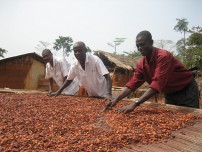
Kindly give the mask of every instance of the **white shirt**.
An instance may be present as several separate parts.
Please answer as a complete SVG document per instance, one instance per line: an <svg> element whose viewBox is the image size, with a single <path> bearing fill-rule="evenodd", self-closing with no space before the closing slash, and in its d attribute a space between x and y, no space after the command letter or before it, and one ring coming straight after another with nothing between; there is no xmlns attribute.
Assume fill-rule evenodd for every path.
<svg viewBox="0 0 202 152"><path fill-rule="evenodd" d="M103 75L107 74L109 73L105 66L100 58L94 55L88 54L86 54L85 68L85 72L78 61L74 62L71 67L69 71L69 73L67 79L70 80L74 79L77 76L81 84L87 91L89 96L95 96L106 97L107 93L107 83L106 79Z"/></svg>
<svg viewBox="0 0 202 152"><path fill-rule="evenodd" d="M45 77L46 79L53 78L59 87L62 86L64 79L65 76L68 76L68 73L71 66L66 60L65 58L54 58L53 56L53 68L50 63L47 63L46 66L46 73ZM74 95L78 92L79 88L79 82L78 78L75 78L69 86L62 91L62 94L73 95Z"/></svg>

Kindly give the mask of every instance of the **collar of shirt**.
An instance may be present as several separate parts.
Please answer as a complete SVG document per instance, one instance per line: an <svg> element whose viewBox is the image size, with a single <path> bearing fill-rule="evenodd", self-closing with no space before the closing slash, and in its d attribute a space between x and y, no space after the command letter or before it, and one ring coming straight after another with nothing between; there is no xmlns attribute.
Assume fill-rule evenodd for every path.
<svg viewBox="0 0 202 152"><path fill-rule="evenodd" d="M144 58L146 62L146 64L151 64L155 62L156 58L156 48L154 47L152 51L151 57L149 61L148 62L146 57L144 57Z"/></svg>
<svg viewBox="0 0 202 152"><path fill-rule="evenodd" d="M86 57L85 64L89 62L89 54L86 53ZM77 66L81 64L80 63L77 59L76 64Z"/></svg>
<svg viewBox="0 0 202 152"><path fill-rule="evenodd" d="M53 66L51 66L50 62L47 63L50 68L51 68L52 71L56 65L56 61L57 62L55 58L53 56Z"/></svg>

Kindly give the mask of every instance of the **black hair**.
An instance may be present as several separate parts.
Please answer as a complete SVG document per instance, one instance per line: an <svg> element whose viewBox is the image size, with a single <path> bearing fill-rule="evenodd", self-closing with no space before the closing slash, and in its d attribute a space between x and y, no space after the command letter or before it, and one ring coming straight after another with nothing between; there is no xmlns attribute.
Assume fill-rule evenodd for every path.
<svg viewBox="0 0 202 152"><path fill-rule="evenodd" d="M137 34L136 38L140 36L143 36L144 37L146 41L153 41L152 38L152 36L150 32L145 30L146 31L142 31Z"/></svg>
<svg viewBox="0 0 202 152"><path fill-rule="evenodd" d="M84 50L85 48L86 53L87 51L87 49L85 43L81 41L79 41L75 43L73 47L76 45L81 46Z"/></svg>
<svg viewBox="0 0 202 152"><path fill-rule="evenodd" d="M48 49L44 49L42 52L42 54L46 52L52 54L52 52Z"/></svg>

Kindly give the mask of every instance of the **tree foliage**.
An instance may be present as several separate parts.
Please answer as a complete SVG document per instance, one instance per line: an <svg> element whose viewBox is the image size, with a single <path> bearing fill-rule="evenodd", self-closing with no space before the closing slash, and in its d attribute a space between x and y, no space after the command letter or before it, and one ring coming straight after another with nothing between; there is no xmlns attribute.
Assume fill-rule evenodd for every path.
<svg viewBox="0 0 202 152"><path fill-rule="evenodd" d="M67 37L59 36L59 38L55 40L53 48L58 51L62 49L63 53L63 56L65 56L65 53L68 57L69 55L69 54L72 50L71 51L71 47L73 44L73 39L71 37Z"/></svg>
<svg viewBox="0 0 202 152"><path fill-rule="evenodd" d="M191 34L187 40L187 45L192 46L202 46L202 34L200 33L195 33Z"/></svg>
<svg viewBox="0 0 202 152"><path fill-rule="evenodd" d="M183 62L186 67L190 68L197 67L201 67L202 65L202 48L200 47L192 47L194 48L189 48L184 51L184 53L183 51L181 55L183 58Z"/></svg>
<svg viewBox="0 0 202 152"><path fill-rule="evenodd" d="M142 58L140 57L142 56L140 52L136 50L132 51L129 52L123 51L123 52L129 56L138 58Z"/></svg>
<svg viewBox="0 0 202 152"><path fill-rule="evenodd" d="M176 47L178 51L178 56L182 61L185 66L189 68L200 67L202 67L202 27L198 26L192 27L192 29L188 29L188 24L189 22L184 18L182 19L177 19L178 22L174 28L175 31L179 32L184 33L184 38L180 39L176 44ZM185 37L185 33L188 32L192 34L186 39Z"/></svg>
<svg viewBox="0 0 202 152"><path fill-rule="evenodd" d="M182 19L177 18L176 20L178 21L174 28L174 30L178 32L178 31L182 33L183 31L183 33L188 31L188 25L189 23L186 18L182 18Z"/></svg>
<svg viewBox="0 0 202 152"><path fill-rule="evenodd" d="M189 68L198 67L202 67L202 32L195 31L195 32L190 35L187 39L187 46L188 48L183 51L182 51L181 55L183 58L184 63L183 61L183 63Z"/></svg>
<svg viewBox="0 0 202 152"><path fill-rule="evenodd" d="M179 40L178 40L176 44L176 49L178 52L178 54L181 54L182 51L184 51L184 38L183 38Z"/></svg>
<svg viewBox="0 0 202 152"><path fill-rule="evenodd" d="M172 50L175 46L174 42L171 40L166 40L160 39L162 40L156 40L154 41L154 45L159 48L169 50L167 51L172 51Z"/></svg>
<svg viewBox="0 0 202 152"><path fill-rule="evenodd" d="M8 51L4 49L0 48L0 57L3 58L4 58L4 53L5 55Z"/></svg>
<svg viewBox="0 0 202 152"><path fill-rule="evenodd" d="M183 38L184 42L184 50L186 47L186 40L185 42L186 38L185 36L186 34L187 30L188 32L188 27L189 21L188 23L187 19L183 18L181 19L177 18L176 20L178 21L174 28L175 31L180 32L184 34L184 40Z"/></svg>
<svg viewBox="0 0 202 152"><path fill-rule="evenodd" d="M93 51L89 48L91 47L86 46L87 52L91 53Z"/></svg>
<svg viewBox="0 0 202 152"><path fill-rule="evenodd" d="M48 47L51 43L43 41L39 41L39 45L38 43L37 46L35 48L40 51L41 51L48 48Z"/></svg>

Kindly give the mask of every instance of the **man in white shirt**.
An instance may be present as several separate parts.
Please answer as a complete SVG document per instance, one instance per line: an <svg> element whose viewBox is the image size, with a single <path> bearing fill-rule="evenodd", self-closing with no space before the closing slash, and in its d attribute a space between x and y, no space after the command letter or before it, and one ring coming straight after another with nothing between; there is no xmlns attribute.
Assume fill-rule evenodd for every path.
<svg viewBox="0 0 202 152"><path fill-rule="evenodd" d="M52 88L53 86L53 79L59 87L61 87L63 83L66 79L71 65L67 62L65 58L57 58L53 57L53 56L50 50L48 49L44 49L42 53L43 58L46 63L46 71L45 78L48 79L49 79L49 90L48 95L51 96L53 92ZM75 77L72 81L69 87L64 89L62 92L62 94L69 95L74 95L78 92L79 86L79 82L77 78Z"/></svg>
<svg viewBox="0 0 202 152"><path fill-rule="evenodd" d="M69 86L70 82L77 76L82 86L86 89L89 96L103 97L109 100L113 99L112 98L111 91L112 85L112 81L108 71L100 58L94 55L88 54L86 54L87 50L84 42L79 41L74 44L73 48L75 57L76 57L77 61L73 63L69 71L68 76L65 82L55 94L55 95L59 95L64 88L68 86Z"/></svg>

